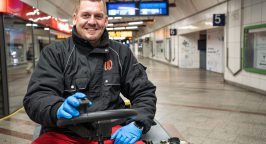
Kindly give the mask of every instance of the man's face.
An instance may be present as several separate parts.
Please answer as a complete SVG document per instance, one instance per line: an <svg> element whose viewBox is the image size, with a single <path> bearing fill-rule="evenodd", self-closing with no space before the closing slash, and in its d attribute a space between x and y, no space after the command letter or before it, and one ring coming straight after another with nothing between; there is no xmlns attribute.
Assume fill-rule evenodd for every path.
<svg viewBox="0 0 266 144"><path fill-rule="evenodd" d="M80 6L79 9L73 18L73 22L76 27L78 34L84 39L89 41L93 44L94 42L94 44L98 42L104 31L104 30L108 23L108 18L105 13L104 6L103 2L93 2L84 0L80 2Z"/></svg>

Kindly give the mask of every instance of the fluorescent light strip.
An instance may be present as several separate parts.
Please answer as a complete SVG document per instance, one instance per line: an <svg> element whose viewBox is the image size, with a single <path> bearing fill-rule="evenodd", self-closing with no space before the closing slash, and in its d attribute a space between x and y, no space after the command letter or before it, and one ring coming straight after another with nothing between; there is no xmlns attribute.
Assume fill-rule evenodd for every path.
<svg viewBox="0 0 266 144"><path fill-rule="evenodd" d="M112 28L106 28L108 31L113 30L115 29Z"/></svg>
<svg viewBox="0 0 266 144"><path fill-rule="evenodd" d="M177 29L186 30L190 29L190 30L194 29L198 29L198 27L191 25L186 26L180 27Z"/></svg>
<svg viewBox="0 0 266 144"><path fill-rule="evenodd" d="M35 24L27 23L26 26L30 26L37 27L39 25Z"/></svg>
<svg viewBox="0 0 266 144"><path fill-rule="evenodd" d="M127 28L123 27L115 27L114 30L125 30Z"/></svg>
<svg viewBox="0 0 266 144"><path fill-rule="evenodd" d="M114 19L122 19L122 17L114 17Z"/></svg>
<svg viewBox="0 0 266 144"><path fill-rule="evenodd" d="M106 28L108 31L113 30L127 30L138 29L138 26L130 26L128 27L120 27L110 28Z"/></svg>
<svg viewBox="0 0 266 144"><path fill-rule="evenodd" d="M213 23L211 22L205 22L205 25L209 26L213 26Z"/></svg>
<svg viewBox="0 0 266 144"><path fill-rule="evenodd" d="M108 23L108 27L112 27L113 25L111 22L109 25Z"/></svg>
<svg viewBox="0 0 266 144"><path fill-rule="evenodd" d="M135 22L129 22L128 25L140 25L144 23L143 21L139 21Z"/></svg>
<svg viewBox="0 0 266 144"><path fill-rule="evenodd" d="M126 29L138 29L138 26L128 26L130 27L126 27Z"/></svg>

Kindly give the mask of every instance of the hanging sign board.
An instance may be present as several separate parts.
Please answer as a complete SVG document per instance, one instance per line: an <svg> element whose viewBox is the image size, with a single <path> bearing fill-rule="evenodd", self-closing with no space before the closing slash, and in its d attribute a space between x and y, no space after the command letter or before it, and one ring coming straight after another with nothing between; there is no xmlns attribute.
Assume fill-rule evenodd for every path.
<svg viewBox="0 0 266 144"><path fill-rule="evenodd" d="M177 30L175 29L170 29L170 36L176 36L177 34Z"/></svg>
<svg viewBox="0 0 266 144"><path fill-rule="evenodd" d="M225 26L225 14L213 14L213 26Z"/></svg>

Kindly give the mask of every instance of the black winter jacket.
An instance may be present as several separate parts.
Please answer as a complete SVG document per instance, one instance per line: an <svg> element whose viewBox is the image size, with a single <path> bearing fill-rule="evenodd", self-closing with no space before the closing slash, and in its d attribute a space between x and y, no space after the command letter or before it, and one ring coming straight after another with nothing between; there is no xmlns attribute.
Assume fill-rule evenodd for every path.
<svg viewBox="0 0 266 144"><path fill-rule="evenodd" d="M43 49L38 63L33 73L29 83L27 92L24 98L23 102L26 112L32 120L42 125L44 131L61 131L65 132L66 130L56 127L56 114L57 110L63 102L65 98L78 91L84 92L93 103L93 107L90 107L90 111L99 111L113 109L124 108L124 103L121 97L119 96L120 92L131 101L133 109L137 110L138 114L135 118L126 122L136 121L142 123L144 127L143 133L146 133L154 122L153 121L156 109L156 98L155 93L156 87L148 80L144 66L137 62L130 49L124 45L109 39L106 29L97 48L93 48L89 43L89 42L79 37L74 26L71 37L63 41L52 44Z"/></svg>

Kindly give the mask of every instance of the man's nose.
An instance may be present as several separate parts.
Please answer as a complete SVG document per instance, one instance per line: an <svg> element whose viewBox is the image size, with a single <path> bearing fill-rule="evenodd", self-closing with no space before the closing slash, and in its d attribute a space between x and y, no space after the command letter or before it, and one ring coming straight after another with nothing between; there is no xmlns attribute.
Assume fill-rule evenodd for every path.
<svg viewBox="0 0 266 144"><path fill-rule="evenodd" d="M94 16L92 16L88 19L88 23L91 24L96 24L96 20Z"/></svg>

